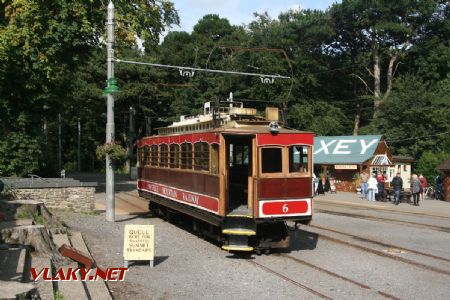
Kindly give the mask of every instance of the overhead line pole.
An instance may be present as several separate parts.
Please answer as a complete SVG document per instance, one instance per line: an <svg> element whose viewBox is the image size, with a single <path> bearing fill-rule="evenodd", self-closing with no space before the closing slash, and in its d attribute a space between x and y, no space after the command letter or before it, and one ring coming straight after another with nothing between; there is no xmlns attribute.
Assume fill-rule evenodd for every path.
<svg viewBox="0 0 450 300"><path fill-rule="evenodd" d="M114 4L110 1L108 5L107 24L107 76L108 82L114 78ZM115 206L114 183L114 174L112 161L108 153L106 155L106 217L107 221L114 222L115 220ZM106 143L110 144L114 143L115 135L114 112L114 93L107 93L107 113L106 136Z"/></svg>

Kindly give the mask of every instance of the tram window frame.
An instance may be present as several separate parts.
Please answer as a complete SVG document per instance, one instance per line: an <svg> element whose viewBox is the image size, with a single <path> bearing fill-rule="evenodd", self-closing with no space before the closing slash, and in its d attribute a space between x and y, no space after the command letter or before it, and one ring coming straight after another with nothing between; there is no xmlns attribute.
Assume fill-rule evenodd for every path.
<svg viewBox="0 0 450 300"><path fill-rule="evenodd" d="M276 146L266 146L264 147L260 147L259 151L260 159L259 168L261 177L282 177L284 173L284 165L285 157L284 152L284 147ZM263 152L269 151L271 150L279 150L280 158L281 158L280 163L280 171L276 170L275 172L265 172L264 169L264 163L269 161L273 163L273 157L274 153L267 153L268 156L270 156L270 159L264 159Z"/></svg>
<svg viewBox="0 0 450 300"><path fill-rule="evenodd" d="M209 172L209 164L210 160L209 145L207 142L198 142L194 143L194 170L197 171L205 172Z"/></svg>
<svg viewBox="0 0 450 300"><path fill-rule="evenodd" d="M211 145L210 143L210 173L214 175L218 175L219 174L220 164L220 145L216 143L212 143Z"/></svg>
<svg viewBox="0 0 450 300"><path fill-rule="evenodd" d="M172 143L174 144L170 144L169 149L169 168L180 168L180 145L178 144Z"/></svg>
<svg viewBox="0 0 450 300"><path fill-rule="evenodd" d="M192 170L193 168L193 147L192 143L191 143L186 142L181 144L180 155L181 159L180 160L180 165L181 169L188 170Z"/></svg>
<svg viewBox="0 0 450 300"><path fill-rule="evenodd" d="M153 166L158 166L158 155L159 149L158 145L154 144L150 146L150 165Z"/></svg>
<svg viewBox="0 0 450 300"><path fill-rule="evenodd" d="M291 145L287 147L287 152L288 172L288 176L309 176L311 173L312 163L311 165L312 152L311 154L312 149L311 146L305 145ZM302 164L304 168L306 167L306 169L300 169L297 172L294 168L295 160L295 152L293 152L294 147L298 147L301 149L301 153L299 150L299 164L305 157L307 161ZM306 156L304 155L303 150L306 149Z"/></svg>
<svg viewBox="0 0 450 300"><path fill-rule="evenodd" d="M145 146L141 148L140 155L140 160L141 166L145 166L149 164L150 158L149 160L150 152L150 147L149 145L145 145Z"/></svg>
<svg viewBox="0 0 450 300"><path fill-rule="evenodd" d="M168 156L169 152L168 145L166 144L160 144L159 147L159 166L162 167L168 167Z"/></svg>

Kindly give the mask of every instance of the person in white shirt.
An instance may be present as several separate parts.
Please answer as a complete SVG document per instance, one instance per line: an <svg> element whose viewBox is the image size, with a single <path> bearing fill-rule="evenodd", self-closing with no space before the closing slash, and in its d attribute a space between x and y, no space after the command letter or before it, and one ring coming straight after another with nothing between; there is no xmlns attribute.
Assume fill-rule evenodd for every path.
<svg viewBox="0 0 450 300"><path fill-rule="evenodd" d="M368 182L368 200L371 201L376 201L375 199L375 195L377 192L378 188L377 186L378 182L376 178L376 175L373 175L373 176L369 178L367 184Z"/></svg>

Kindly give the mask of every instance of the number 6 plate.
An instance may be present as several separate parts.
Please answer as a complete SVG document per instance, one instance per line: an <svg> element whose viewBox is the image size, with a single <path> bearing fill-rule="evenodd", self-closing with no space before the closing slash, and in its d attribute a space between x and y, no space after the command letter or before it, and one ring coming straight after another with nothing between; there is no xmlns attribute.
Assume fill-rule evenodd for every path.
<svg viewBox="0 0 450 300"><path fill-rule="evenodd" d="M259 217L271 217L288 216L290 217L294 215L311 215L311 199L297 199L293 200L269 201L259 201Z"/></svg>

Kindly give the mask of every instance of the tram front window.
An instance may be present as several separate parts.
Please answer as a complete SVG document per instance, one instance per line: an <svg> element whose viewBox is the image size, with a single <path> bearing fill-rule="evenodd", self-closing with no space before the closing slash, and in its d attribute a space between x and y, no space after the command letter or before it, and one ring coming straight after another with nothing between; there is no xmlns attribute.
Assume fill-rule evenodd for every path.
<svg viewBox="0 0 450 300"><path fill-rule="evenodd" d="M262 148L261 151L261 169L262 173L281 173L282 171L282 148Z"/></svg>
<svg viewBox="0 0 450 300"><path fill-rule="evenodd" d="M305 146L292 146L290 147L289 148L289 172L292 173L307 173L308 171L308 157L309 147Z"/></svg>

